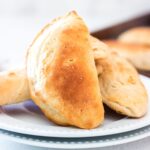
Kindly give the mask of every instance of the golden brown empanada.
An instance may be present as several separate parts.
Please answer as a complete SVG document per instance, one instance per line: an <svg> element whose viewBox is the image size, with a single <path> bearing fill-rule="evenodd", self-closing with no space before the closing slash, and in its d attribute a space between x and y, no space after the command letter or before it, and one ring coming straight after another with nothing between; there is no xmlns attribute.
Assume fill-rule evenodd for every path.
<svg viewBox="0 0 150 150"><path fill-rule="evenodd" d="M63 125L71 125L79 127L88 129L96 127L101 124L104 118L104 113L100 91L94 59L90 41L89 38L89 32L86 26L83 21L75 12L72 12L67 15L58 19L54 20L51 24L47 25L38 35L30 47L28 51L27 58L27 74L28 78L31 97L34 101L41 109L48 118L58 124Z"/></svg>
<svg viewBox="0 0 150 150"><path fill-rule="evenodd" d="M139 78L139 76L135 68L122 57L117 54L117 53L112 51L108 49L110 52L105 59L97 59L96 61L96 65L98 73L99 83L100 84L103 101L107 106L119 113L132 117L140 117L144 115L147 111L147 107L148 99L146 91L144 87ZM100 44L99 40L95 39L92 40L94 40Z"/></svg>

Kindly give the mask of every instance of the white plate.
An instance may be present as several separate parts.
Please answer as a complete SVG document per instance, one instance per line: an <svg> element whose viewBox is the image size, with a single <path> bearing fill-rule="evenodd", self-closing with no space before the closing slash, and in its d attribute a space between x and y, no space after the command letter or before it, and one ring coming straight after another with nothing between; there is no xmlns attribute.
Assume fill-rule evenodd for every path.
<svg viewBox="0 0 150 150"><path fill-rule="evenodd" d="M139 140L144 138L150 136L150 126L149 126L136 130L120 134L111 135L98 137L86 138L63 138L45 137L41 137L28 135L11 132L4 130L0 130L0 138L13 141L16 142L33 146L43 147L48 148L67 149L76 149L95 148L104 147L117 145L131 142Z"/></svg>
<svg viewBox="0 0 150 150"><path fill-rule="evenodd" d="M33 102L29 101L26 102L18 104L5 106L1 107L0 112L0 128L3 129L19 133L34 135L52 137L85 137L100 136L121 133L133 130L138 129L142 127L150 125L150 104L149 102L149 107L147 115L145 115L145 117L138 119L133 119L121 116L110 110L106 111L105 121L103 125L95 129L89 130L80 129L72 127L65 127L59 126L47 120L38 108L39 107L35 106ZM146 87L149 94L150 96L150 87L148 87L150 84L150 79L146 77L142 76L141 77L141 78L143 82Z"/></svg>

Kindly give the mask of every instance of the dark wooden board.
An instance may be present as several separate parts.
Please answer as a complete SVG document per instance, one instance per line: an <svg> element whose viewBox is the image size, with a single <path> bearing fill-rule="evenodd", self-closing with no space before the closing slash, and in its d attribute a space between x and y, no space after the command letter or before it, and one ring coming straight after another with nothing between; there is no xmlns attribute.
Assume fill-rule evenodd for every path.
<svg viewBox="0 0 150 150"><path fill-rule="evenodd" d="M131 20L129 20L125 22L115 25L112 26L101 30L96 31L92 33L91 34L96 37L100 39L116 38L119 34L131 28L139 26L150 26L150 13L149 13L147 14L146 14L142 16L135 18Z"/></svg>
<svg viewBox="0 0 150 150"><path fill-rule="evenodd" d="M150 13L146 13L148 14L142 15L140 16L130 20L123 22L119 24L114 25L110 27L100 30L98 30L92 33L91 34L96 37L102 40L107 39L111 39L115 38L121 33L131 28L141 26L150 26ZM150 77L150 71L146 71L138 70L140 73L149 77Z"/></svg>

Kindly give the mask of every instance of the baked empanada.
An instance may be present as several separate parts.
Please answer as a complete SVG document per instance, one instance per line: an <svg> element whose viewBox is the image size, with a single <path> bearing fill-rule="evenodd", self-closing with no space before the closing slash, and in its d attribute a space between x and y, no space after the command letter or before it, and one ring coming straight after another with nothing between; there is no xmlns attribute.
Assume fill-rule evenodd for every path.
<svg viewBox="0 0 150 150"><path fill-rule="evenodd" d="M120 56L115 52L112 51L108 49L110 51L108 55L103 59L97 59L96 61L96 65L98 73L99 83L101 88L102 98L104 103L109 107L117 112L130 117L140 117L144 115L147 111L148 97L145 88L141 82L138 74L136 70L131 64L127 62L127 60ZM92 39L94 40L100 44L99 40L97 39Z"/></svg>
<svg viewBox="0 0 150 150"><path fill-rule="evenodd" d="M95 66L93 54L89 37L90 37L89 32L86 26L83 21L75 12L72 12L67 15L63 17L59 18L55 20L50 24L45 27L38 35L30 47L28 51L27 58L27 74L28 78L31 97L34 101L41 109L48 118L58 124L63 125L71 125L79 127L88 129L96 127L101 124L104 118L104 113L102 101L97 75L96 66Z"/></svg>
<svg viewBox="0 0 150 150"><path fill-rule="evenodd" d="M136 28L132 28L126 31L119 35L118 40L126 43L132 43L144 45L150 46L150 27L134 27Z"/></svg>

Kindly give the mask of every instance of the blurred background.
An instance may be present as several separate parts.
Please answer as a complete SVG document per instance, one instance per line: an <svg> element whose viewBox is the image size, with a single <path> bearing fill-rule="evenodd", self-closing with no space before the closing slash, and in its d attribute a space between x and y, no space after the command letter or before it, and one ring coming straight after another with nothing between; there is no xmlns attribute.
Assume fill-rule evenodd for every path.
<svg viewBox="0 0 150 150"><path fill-rule="evenodd" d="M72 10L76 10L80 16L82 16L87 24L91 32L108 27L121 22L150 12L150 0L0 0L0 47L1 45L0 52L1 52L0 57L0 63L5 65L6 68L8 65L21 64L25 52L27 48L38 31L47 23L51 21L55 17L63 15Z"/></svg>

